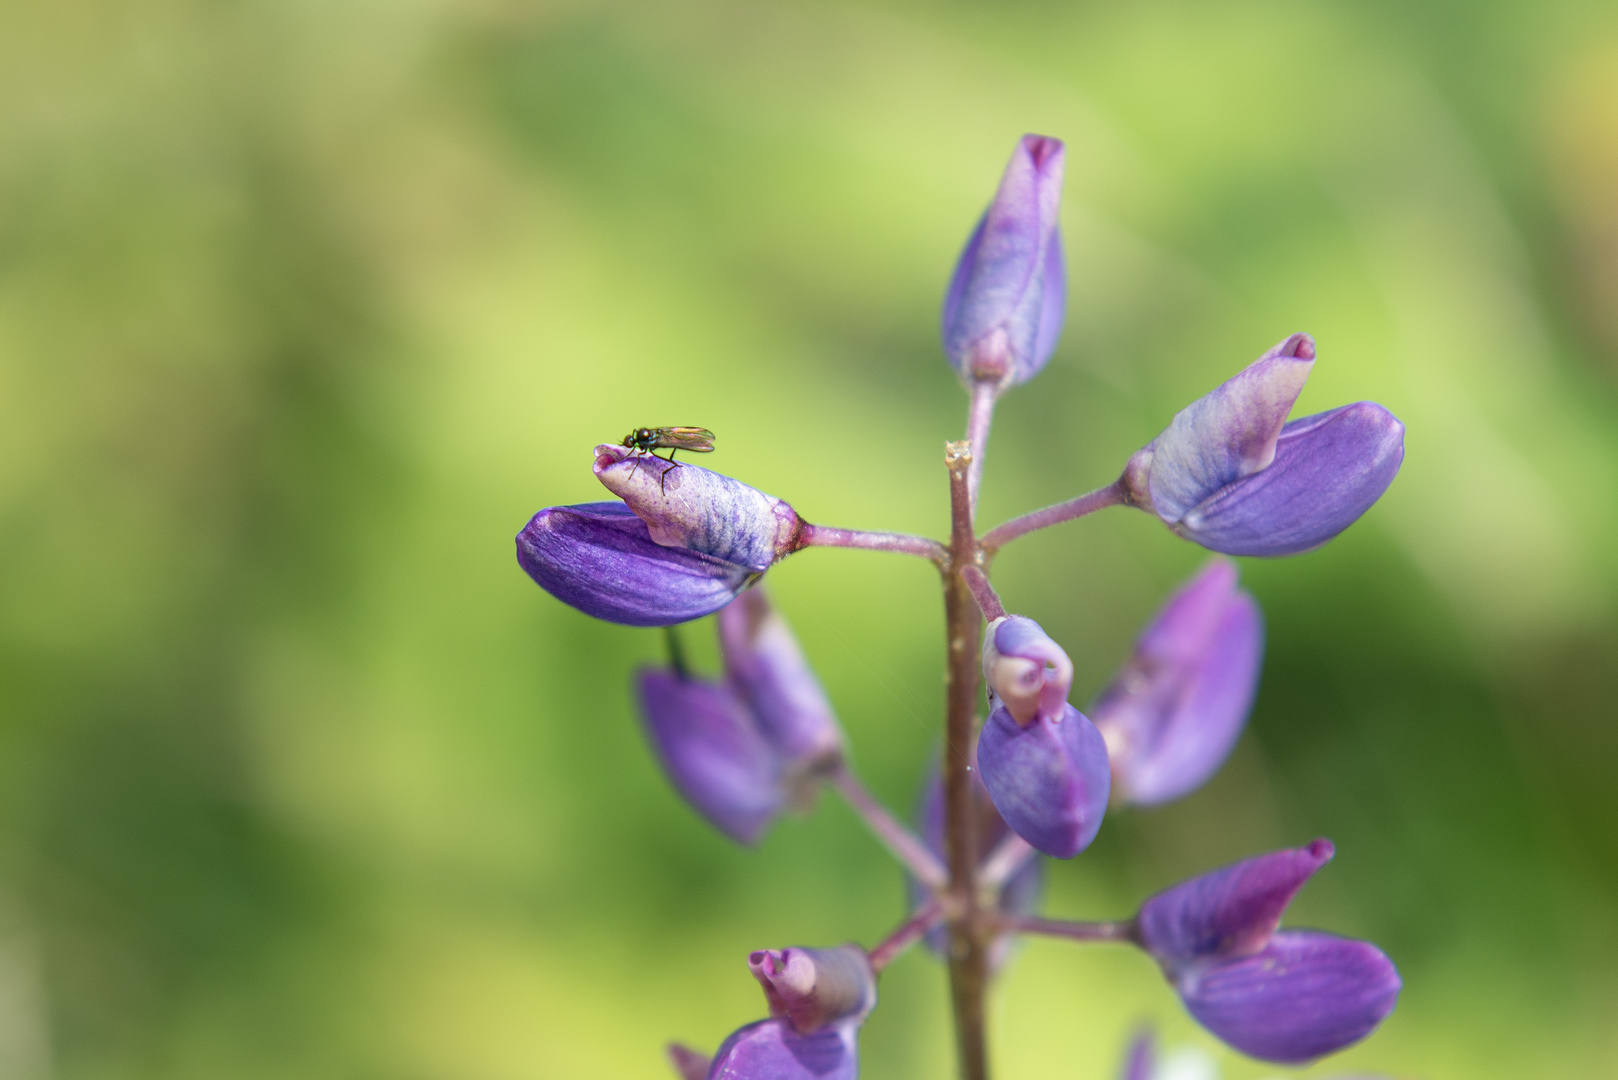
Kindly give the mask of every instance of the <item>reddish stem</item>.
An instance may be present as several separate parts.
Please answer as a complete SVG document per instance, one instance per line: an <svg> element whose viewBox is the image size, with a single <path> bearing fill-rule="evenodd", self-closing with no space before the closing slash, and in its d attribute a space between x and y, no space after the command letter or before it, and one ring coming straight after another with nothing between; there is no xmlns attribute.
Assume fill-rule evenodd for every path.
<svg viewBox="0 0 1618 1080"><path fill-rule="evenodd" d="M948 883L948 874L943 864L921 838L901 822L877 800L844 763L840 763L828 777L876 836L916 879L932 891L944 889Z"/></svg>
<svg viewBox="0 0 1618 1080"><path fill-rule="evenodd" d="M942 565L948 557L948 550L943 544L929 538L899 533L845 529L802 522L795 550L813 546L855 548L868 550L887 551L920 556Z"/></svg>
<svg viewBox="0 0 1618 1080"><path fill-rule="evenodd" d="M1003 915L997 918L996 923L1000 929L1058 937L1069 940L1088 942L1131 942L1135 940L1135 925L1133 920L1105 921L1084 921L1052 919L1028 916Z"/></svg>
<svg viewBox="0 0 1618 1080"><path fill-rule="evenodd" d="M945 584L947 662L946 681L947 716L943 774L945 802L945 844L950 877L949 895L958 907L950 919L950 971L952 1000L962 1080L988 1080L985 1011L988 931L979 904L976 885L977 845L970 766L980 681L979 610L959 569L977 564L978 556L968 479L972 458L968 442L947 443L945 459L949 472L952 518L950 568Z"/></svg>
<svg viewBox="0 0 1618 1080"><path fill-rule="evenodd" d="M976 565L967 565L960 570L960 574L982 612L986 622L1007 616L1006 609L983 570Z"/></svg>
<svg viewBox="0 0 1618 1080"><path fill-rule="evenodd" d="M868 952L868 958L874 973L880 975L884 969L927 933L945 917L945 907L941 901L935 898L916 910L913 915Z"/></svg>
<svg viewBox="0 0 1618 1080"><path fill-rule="evenodd" d="M1011 519L985 534L981 542L985 555L992 555L1009 542L1030 532L1084 516L1105 508L1126 503L1128 498L1121 479L1109 485L1073 499Z"/></svg>

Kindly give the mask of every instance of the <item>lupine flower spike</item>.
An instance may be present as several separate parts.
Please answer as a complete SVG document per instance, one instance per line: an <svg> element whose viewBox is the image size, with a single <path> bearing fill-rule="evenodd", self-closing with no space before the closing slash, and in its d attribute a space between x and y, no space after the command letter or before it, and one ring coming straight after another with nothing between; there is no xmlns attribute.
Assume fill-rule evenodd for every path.
<svg viewBox="0 0 1618 1080"><path fill-rule="evenodd" d="M1038 851L1060 858L1070 858L1089 846L1098 832L1109 796L1110 776L1105 743L1093 723L1066 701L1073 669L1064 651L1031 619L1013 616L994 620L986 631L983 653L984 677L992 693L992 710L980 733L977 752L984 784L1008 825Z"/></svg>
<svg viewBox="0 0 1618 1080"><path fill-rule="evenodd" d="M1256 690L1263 650L1263 621L1250 595L1237 589L1237 569L1226 560L1216 559L1176 593L1143 632L1132 657L1099 698L1091 714L1106 743L1112 769L1112 802L1153 805L1179 798L1204 784L1222 766L1243 730Z"/></svg>
<svg viewBox="0 0 1618 1080"><path fill-rule="evenodd" d="M1293 334L1215 390L1181 411L1162 434L1132 457L1121 481L1132 504L1152 512L1183 537L1210 549L1232 555L1281 556L1305 551L1327 542L1359 518L1388 489L1403 459L1403 425L1382 406L1366 401L1289 422L1285 421L1316 360L1315 344L1307 334Z"/></svg>
<svg viewBox="0 0 1618 1080"><path fill-rule="evenodd" d="M1393 964L1372 944L1309 930L1277 930L1281 916L1295 894L1334 853L1332 843L1321 838L1302 848L1284 850L1247 860L1177 885L1146 900L1136 919L1140 943L1157 959L1190 1013L1211 1032L1244 1054L1274 1062L1300 1065L1365 1038L1392 1011L1402 984Z"/></svg>
<svg viewBox="0 0 1618 1080"><path fill-rule="evenodd" d="M715 614L723 674L709 678L688 669L670 629L671 664L638 671L633 687L652 752L672 786L706 821L739 844L757 844L785 811L808 808L822 787L833 786L908 875L908 905L893 929L871 947L760 949L747 959L771 1014L732 1033L712 1056L672 1043L666 1054L679 1080L857 1080L859 1030L876 1003L877 976L919 940L947 958L962 1077L988 1076L986 998L1020 934L1139 946L1154 958L1193 1017L1233 1048L1273 1062L1304 1063L1367 1036L1392 1010L1402 987L1394 966L1375 946L1315 931L1277 928L1291 897L1334 853L1328 841L1261 856L1198 877L1150 897L1131 920L1080 921L1039 916L1044 854L1069 859L1093 843L1111 801L1150 806L1184 796L1210 779L1238 742L1255 695L1264 644L1263 619L1229 561L1215 559L1169 599L1087 717L1070 703L1075 664L1035 621L1009 612L989 576L996 552L1028 533L1122 504L1153 512L1178 535L1225 555L1290 555L1324 543L1355 521L1388 487L1403 461L1403 426L1382 406L1364 402L1287 422L1316 358L1312 339L1295 334L1179 414L1109 485L978 532L976 511L994 410L1000 393L1037 375L1050 360L1064 316L1066 286L1059 213L1066 149L1056 138L1023 137L954 269L941 313L945 355L969 393L964 439L945 444L950 514L948 539L809 524L787 502L696 464L658 458L654 449L709 451L714 435L704 428L634 428L622 443L595 446L592 472L618 500L546 508L516 537L519 564L548 593L589 615L622 625L667 627ZM856 777L847 739L821 683L758 582L789 553L833 546L927 558L943 576L947 641L944 747L925 787L914 831ZM1212 1060L1182 1051L1159 1063L1149 1032L1131 1045L1122 1080L1179 1080L1216 1078ZM981 724L975 665L980 663L989 709Z"/></svg>

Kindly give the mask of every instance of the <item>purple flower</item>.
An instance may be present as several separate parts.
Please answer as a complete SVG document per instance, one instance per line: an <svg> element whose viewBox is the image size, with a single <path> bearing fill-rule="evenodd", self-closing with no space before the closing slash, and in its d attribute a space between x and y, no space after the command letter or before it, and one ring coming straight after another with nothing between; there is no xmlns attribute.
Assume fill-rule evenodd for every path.
<svg viewBox="0 0 1618 1080"><path fill-rule="evenodd" d="M720 613L718 625L726 672L725 682L717 683L662 669L645 669L638 678L638 695L646 728L659 761L677 790L716 827L742 844L753 844L787 805L802 809L810 804L827 769L840 760L843 747L842 732L789 627L759 588L750 591Z"/></svg>
<svg viewBox="0 0 1618 1080"><path fill-rule="evenodd" d="M773 1017L738 1029L722 1044L714 1058L707 1080L854 1080L857 1074L857 1031L876 1002L875 977L864 952L855 945L826 950L795 948L754 952L748 965L763 986Z"/></svg>
<svg viewBox="0 0 1618 1080"><path fill-rule="evenodd" d="M1007 824L1039 851L1061 858L1071 857L1089 845L1101 825L1110 785L1106 746L1096 727L1066 701L1072 678L1072 665L1064 651L1030 618L1011 616L994 619L987 628L983 650L983 672L990 691L991 713L980 734L977 751L984 785Z"/></svg>
<svg viewBox="0 0 1618 1080"><path fill-rule="evenodd" d="M605 444L596 446L594 471L599 480L647 524L649 536L657 544L700 552L760 573L795 549L802 524L790 505L729 477L695 465L672 462L619 445Z"/></svg>
<svg viewBox="0 0 1618 1080"><path fill-rule="evenodd" d="M1020 616L1007 616L991 621L985 631L982 658L985 681L991 692L1019 724L1026 724L1037 718L1053 719L1062 716L1072 684L1073 667L1065 651L1050 638L1034 620Z"/></svg>
<svg viewBox="0 0 1618 1080"><path fill-rule="evenodd" d="M1060 716L1036 718L1021 726L1004 706L994 710L985 722L978 741L978 759L984 784L1008 825L1037 850L1057 858L1069 858L1084 850L1095 838L1105 812L1110 788L1110 773L1105 742L1093 724L1076 709L1066 703Z"/></svg>
<svg viewBox="0 0 1618 1080"><path fill-rule="evenodd" d="M788 774L811 774L841 757L845 738L822 688L785 620L774 611L761 587L746 592L718 614L718 631L727 677L738 694L747 703L761 732L780 754Z"/></svg>
<svg viewBox="0 0 1618 1080"><path fill-rule="evenodd" d="M1322 839L1302 848L1285 850L1250 859L1187 881L1147 899L1137 917L1137 939L1158 961L1194 1018L1229 1045L1251 1056L1279 1063L1302 1063L1340 1049L1366 1036L1392 1011L1402 984L1393 965L1375 945L1315 931L1277 929L1282 914L1296 892L1335 852L1330 842Z"/></svg>
<svg viewBox="0 0 1618 1080"><path fill-rule="evenodd" d="M745 845L755 844L782 809L785 802L781 757L761 732L747 704L728 686L657 669L646 669L637 676L637 691L646 731L658 759L671 783L699 813L726 835Z"/></svg>
<svg viewBox="0 0 1618 1080"><path fill-rule="evenodd" d="M1106 743L1112 770L1114 802L1153 805L1181 797L1207 781L1225 761L1245 725L1257 685L1263 650L1263 620L1251 596L1236 589L1237 570L1223 559L1211 561L1194 579L1179 590L1143 632L1131 658L1100 697L1091 714Z"/></svg>
<svg viewBox="0 0 1618 1080"><path fill-rule="evenodd" d="M1058 216L1064 167L1064 147L1060 140L1028 134L1020 141L1006 169L994 199L965 246L950 282L942 314L943 347L952 365L968 385L984 381L1000 388L1021 383L1036 375L1048 361L1061 329L1065 307L1066 280Z"/></svg>
<svg viewBox="0 0 1618 1080"><path fill-rule="evenodd" d="M547 508L537 513L517 536L518 563L540 586L560 600L596 618L636 626L669 626L704 616L725 606L760 576L747 567L682 548L665 547L652 541L647 525L622 503L605 502Z"/></svg>
<svg viewBox="0 0 1618 1080"><path fill-rule="evenodd" d="M1293 334L1215 390L1182 410L1158 437L1132 457L1122 479L1131 504L1153 511L1178 534L1209 549L1233 555L1281 556L1305 551L1327 542L1359 518L1390 485L1403 459L1403 425L1380 405L1364 401L1287 423L1286 419L1313 366L1316 348L1308 334Z"/></svg>
<svg viewBox="0 0 1618 1080"><path fill-rule="evenodd" d="M977 844L981 856L986 857L1012 832L995 806L982 782L980 770L974 757L970 774ZM997 906L1004 914L1025 915L1036 911L1043 891L1044 869L1040 859L1030 858L1006 882L1001 890ZM945 858L945 808L942 778L936 762L924 785L917 816L922 838L941 859ZM1009 960L1016 938L1010 934L1001 934L988 949L988 964L991 971L998 971ZM928 933L926 940L929 949L940 957L948 954L948 930L940 925ZM928 894L913 880L910 886L912 908L922 902Z"/></svg>

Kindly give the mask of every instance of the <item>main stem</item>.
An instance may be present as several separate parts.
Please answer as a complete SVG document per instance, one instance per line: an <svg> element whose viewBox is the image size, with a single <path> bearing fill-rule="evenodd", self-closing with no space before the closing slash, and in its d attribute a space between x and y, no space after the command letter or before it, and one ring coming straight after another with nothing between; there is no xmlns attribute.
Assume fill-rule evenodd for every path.
<svg viewBox="0 0 1618 1080"><path fill-rule="evenodd" d="M943 764L946 854L949 872L949 893L955 905L949 924L951 990L962 1080L988 1080L985 1034L985 1000L987 984L987 927L977 894L977 843L971 772L971 754L980 682L980 610L960 570L978 563L969 481L972 459L970 443L948 443L945 462L949 470L952 516L950 566L944 586L947 644L946 740Z"/></svg>

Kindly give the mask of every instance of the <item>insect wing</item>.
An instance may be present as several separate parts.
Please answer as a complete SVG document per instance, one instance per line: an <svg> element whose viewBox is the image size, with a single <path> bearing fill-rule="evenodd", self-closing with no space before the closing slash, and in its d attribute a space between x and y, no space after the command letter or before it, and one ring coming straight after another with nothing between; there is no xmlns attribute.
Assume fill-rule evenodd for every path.
<svg viewBox="0 0 1618 1080"><path fill-rule="evenodd" d="M684 426L674 426L652 429L653 444L656 448L684 450L695 452L710 452L714 450L715 433L703 428Z"/></svg>

